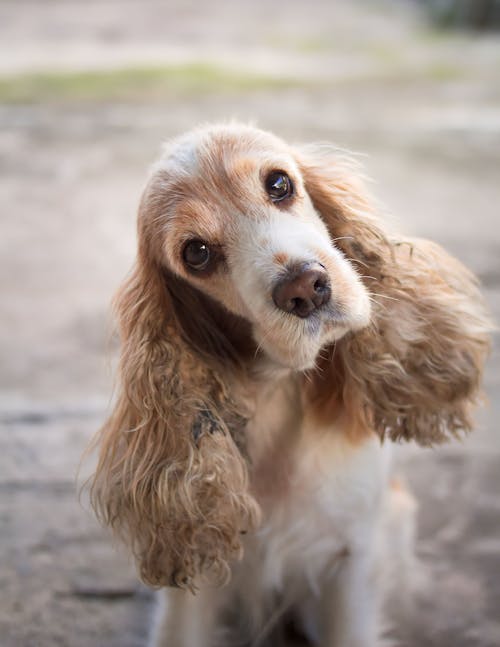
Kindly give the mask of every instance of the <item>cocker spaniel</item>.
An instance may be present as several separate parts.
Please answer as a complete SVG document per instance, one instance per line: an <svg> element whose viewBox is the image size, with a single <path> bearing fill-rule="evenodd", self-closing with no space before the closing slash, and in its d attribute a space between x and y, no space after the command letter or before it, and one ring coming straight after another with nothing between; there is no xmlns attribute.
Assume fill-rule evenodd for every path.
<svg viewBox="0 0 500 647"><path fill-rule="evenodd" d="M388 484L388 440L412 440L426 446L442 442L471 427L470 408L477 398L488 339L489 324L473 275L432 242L399 238L387 232L350 161L331 149L291 147L271 134L243 124L203 126L169 143L151 173L138 210L138 261L116 300L121 336L120 384L114 408L99 437L100 455L90 494L98 515L131 547L144 583L166 588L163 614L156 622L154 644L158 647L218 647L224 644L258 644L278 627L291 626L309 643L326 647L374 647L380 632L381 583L387 570L405 498Z"/></svg>

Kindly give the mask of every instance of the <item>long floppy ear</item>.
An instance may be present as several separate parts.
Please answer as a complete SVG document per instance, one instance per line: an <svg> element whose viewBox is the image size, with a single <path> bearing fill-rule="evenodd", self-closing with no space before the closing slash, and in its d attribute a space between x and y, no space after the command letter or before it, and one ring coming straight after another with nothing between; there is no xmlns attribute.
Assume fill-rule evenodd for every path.
<svg viewBox="0 0 500 647"><path fill-rule="evenodd" d="M229 575L228 561L241 553L241 534L253 527L258 515L257 505L248 492L246 463L233 439L245 423L219 374L193 350L181 334L181 323L174 309L164 273L151 251L147 231L139 218L139 255L134 271L117 296L116 302L121 338L120 384L114 409L98 436L99 458L91 489L91 499L98 516L129 544L136 558L142 579L152 586L173 585L194 589L201 576L220 583ZM144 198L142 210L150 208Z"/></svg>
<svg viewBox="0 0 500 647"><path fill-rule="evenodd" d="M308 194L327 226L332 239L359 272L372 301L372 318L370 326L341 340L324 355L309 391L315 409L324 417L341 410L346 412L355 434L370 428L393 439L414 439L423 446L438 443L471 428L470 409L477 399L485 357L489 348L488 332L492 330L474 277L468 270L436 244L421 240L405 240L389 236L377 215L352 165L345 158L331 154L319 156L303 153L300 162Z"/></svg>

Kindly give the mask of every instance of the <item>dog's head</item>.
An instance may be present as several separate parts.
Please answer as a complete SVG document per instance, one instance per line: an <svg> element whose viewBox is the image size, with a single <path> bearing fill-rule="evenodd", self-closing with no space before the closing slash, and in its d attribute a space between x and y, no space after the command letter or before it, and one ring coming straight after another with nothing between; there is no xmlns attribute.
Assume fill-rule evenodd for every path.
<svg viewBox="0 0 500 647"><path fill-rule="evenodd" d="M173 277L176 290L181 279L184 290L193 289L211 299L229 313L248 322L248 330L258 349L279 365L300 370L313 367L320 348L353 330L357 330L368 324L370 316L370 299L356 269L336 243L326 223L313 205L297 153L274 135L251 128L224 126L198 130L171 143L154 169L143 199L139 229L142 239L147 240L148 254ZM206 315L206 311L193 309L189 314L196 326Z"/></svg>

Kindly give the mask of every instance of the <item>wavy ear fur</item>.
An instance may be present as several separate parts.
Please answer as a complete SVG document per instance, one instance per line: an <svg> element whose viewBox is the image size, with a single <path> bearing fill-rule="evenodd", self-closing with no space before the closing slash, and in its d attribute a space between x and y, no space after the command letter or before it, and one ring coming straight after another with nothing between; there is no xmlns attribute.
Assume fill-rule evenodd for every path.
<svg viewBox="0 0 500 647"><path fill-rule="evenodd" d="M241 534L253 527L258 515L257 505L247 491L247 466L234 440L246 421L237 408L217 370L195 353L183 335L183 321L175 309L164 272L155 259L143 213L152 206L144 197L139 218L139 255L134 271L117 296L116 304L121 336L120 384L114 409L97 438L100 454L91 489L91 500L100 518L129 544L136 558L142 579L152 586L175 585L193 589L200 577L222 582L229 576L228 559L239 555L241 548Z"/></svg>
<svg viewBox="0 0 500 647"><path fill-rule="evenodd" d="M300 163L308 192L316 209L326 223L333 241L354 264L372 298L372 324L367 328L342 339L322 358L309 390L311 400L319 416L330 417L340 410L348 415L354 435L370 428L393 439L414 439L423 446L439 443L463 430L471 429L470 408L477 398L485 358L489 348L488 333L491 329L474 275L437 245L423 240L405 240L389 236L377 216L360 180L349 161L335 155L313 156L304 153Z"/></svg>

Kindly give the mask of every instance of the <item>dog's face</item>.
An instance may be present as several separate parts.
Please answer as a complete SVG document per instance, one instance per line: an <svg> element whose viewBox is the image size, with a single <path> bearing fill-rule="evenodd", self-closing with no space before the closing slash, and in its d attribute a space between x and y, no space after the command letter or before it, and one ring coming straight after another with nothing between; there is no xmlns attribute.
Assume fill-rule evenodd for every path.
<svg viewBox="0 0 500 647"><path fill-rule="evenodd" d="M312 367L322 346L368 324L370 317L370 302L368 294L353 266L338 248L307 193L306 183L292 149L270 134L250 128L244 130L228 126L196 131L170 145L154 170L148 196L157 207L142 217L153 220L147 224L161 264L201 292L210 296L232 313L244 318L250 323L255 341L263 352L277 364L299 370ZM192 317L203 317L203 312L194 312Z"/></svg>

